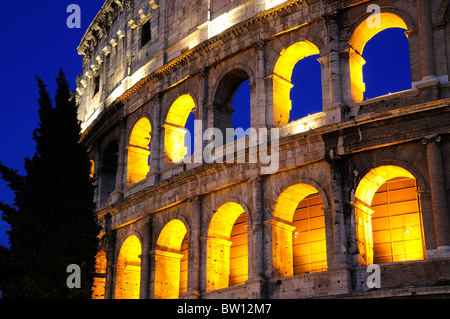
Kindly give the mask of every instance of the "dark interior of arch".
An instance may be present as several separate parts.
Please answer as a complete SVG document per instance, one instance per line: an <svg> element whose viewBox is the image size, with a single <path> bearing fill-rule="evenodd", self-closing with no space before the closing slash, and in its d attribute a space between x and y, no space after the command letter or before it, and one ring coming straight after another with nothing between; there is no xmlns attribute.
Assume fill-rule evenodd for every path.
<svg viewBox="0 0 450 319"><path fill-rule="evenodd" d="M408 39L405 34L405 30L398 28L391 28L383 31L374 36L371 40L367 42L362 55L366 62L363 68L363 77L366 87L364 98L368 99L388 94L410 89L411 87L411 74L409 50Z"/></svg>
<svg viewBox="0 0 450 319"><path fill-rule="evenodd" d="M116 141L114 141L109 144L104 153L104 154L100 169L100 204L105 203L109 198L111 194L115 189L118 160L117 156L118 150L118 145Z"/></svg>

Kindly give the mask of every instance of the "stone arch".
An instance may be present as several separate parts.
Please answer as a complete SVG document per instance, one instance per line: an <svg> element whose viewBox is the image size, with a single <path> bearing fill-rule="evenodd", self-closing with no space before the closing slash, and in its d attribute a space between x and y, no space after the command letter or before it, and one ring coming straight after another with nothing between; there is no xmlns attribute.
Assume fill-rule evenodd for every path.
<svg viewBox="0 0 450 319"><path fill-rule="evenodd" d="M354 198L356 233L360 264L366 265L374 263L416 260L425 259L425 244L423 232L423 224L420 204L417 194L417 179L410 171L402 167L394 165L377 165L371 169L360 178L355 191Z"/></svg>
<svg viewBox="0 0 450 319"><path fill-rule="evenodd" d="M391 160L381 160L374 163L365 169L356 176L350 195L349 202L355 202L355 197L356 189L361 181L370 171L382 166L391 166L398 167L408 172L416 181L418 187L420 191L428 190L428 186L422 174L412 165L406 162L399 160L389 159Z"/></svg>
<svg viewBox="0 0 450 319"><path fill-rule="evenodd" d="M125 238L121 246L117 259L115 294L115 299L138 299L140 291L141 256L142 252L142 242L140 236L134 232L130 232Z"/></svg>
<svg viewBox="0 0 450 319"><path fill-rule="evenodd" d="M365 61L362 57L365 45L377 34L385 30L392 28L400 28L406 31L410 30L414 30L415 26L408 14L394 7L380 7L380 13L376 13L367 12L360 17L352 26L349 30L347 36L349 56L351 95L353 103L361 102L364 98L365 86L363 79L363 68ZM375 27L372 23L377 25Z"/></svg>
<svg viewBox="0 0 450 319"><path fill-rule="evenodd" d="M272 121L274 126L281 126L288 123L290 119L290 114L292 107L292 102L290 98L290 93L293 86L291 80L295 65L300 61L310 56L317 55L323 56L325 51L322 42L315 37L309 36L296 38L296 41L286 41L287 43L281 47L277 57L274 62L271 68L272 89L273 94L272 97Z"/></svg>
<svg viewBox="0 0 450 319"><path fill-rule="evenodd" d="M292 184L284 189L275 201L273 211L273 218L270 223L272 231L272 245L273 265L275 273L279 276L284 277L307 272L313 272L327 270L327 258L325 220L325 211L329 204L328 200L322 188L315 182L310 179L299 179L297 184ZM310 214L310 200L315 202L313 214Z"/></svg>
<svg viewBox="0 0 450 319"><path fill-rule="evenodd" d="M188 248L186 239L188 236L188 231L183 221L179 219L173 219L166 224L159 234L156 244L156 248L154 252L155 256L155 274L154 299L174 299L179 298L182 293L187 292L180 288L183 283L187 283L187 262ZM186 289L186 284L182 286Z"/></svg>
<svg viewBox="0 0 450 319"><path fill-rule="evenodd" d="M177 97L171 106L166 116L164 127L165 134L164 141L164 150L166 162L167 165L171 163L178 163L184 158L187 152L187 149L185 145L185 138L186 132L185 125L190 113L196 108L196 103L192 95L187 93Z"/></svg>
<svg viewBox="0 0 450 319"><path fill-rule="evenodd" d="M208 227L207 245L206 290L209 291L224 288L233 285L243 284L248 278L248 234L246 224L246 213L243 207L235 202L227 202L219 207L214 213ZM235 233L237 226L241 229Z"/></svg>
<svg viewBox="0 0 450 319"><path fill-rule="evenodd" d="M151 134L152 129L150 121L148 117L144 116L136 120L134 124L128 140L127 153L127 179L126 181L128 187L145 179L150 170L149 162Z"/></svg>
<svg viewBox="0 0 450 319"><path fill-rule="evenodd" d="M232 106L235 95L240 86L246 81L250 80L250 90L252 93L252 88L255 81L254 72L249 65L242 63L235 63L224 68L217 77L217 80L214 85L212 91L212 101L211 101L213 109L213 127L218 128L222 131L224 144L227 142L225 138L226 128L233 128L232 119L234 113ZM252 98L253 94L251 93L250 107L251 109L253 104ZM252 115L250 112L250 127L252 124Z"/></svg>

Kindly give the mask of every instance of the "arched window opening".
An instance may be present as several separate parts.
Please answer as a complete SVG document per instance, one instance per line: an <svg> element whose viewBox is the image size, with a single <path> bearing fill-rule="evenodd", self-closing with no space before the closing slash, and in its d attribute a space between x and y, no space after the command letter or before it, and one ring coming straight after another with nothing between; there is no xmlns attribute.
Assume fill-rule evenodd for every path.
<svg viewBox="0 0 450 319"><path fill-rule="evenodd" d="M223 205L216 212L211 220L208 231L207 252L207 291L215 290L245 283L248 278L248 234L246 225L247 221L244 209L237 203L230 202Z"/></svg>
<svg viewBox="0 0 450 319"><path fill-rule="evenodd" d="M96 258L95 273L93 286L92 291L92 299L104 299L105 292L106 278L106 268L107 264L106 253L102 250L97 253Z"/></svg>
<svg viewBox="0 0 450 319"><path fill-rule="evenodd" d="M151 134L151 126L149 120L146 118L141 118L135 125L132 131L127 149L128 153L127 172L127 186L130 186L145 179L150 169L149 163Z"/></svg>
<svg viewBox="0 0 450 319"><path fill-rule="evenodd" d="M293 218L293 225L295 228L293 242L293 259L294 275L308 273L319 272L327 270L327 264L325 223L325 219L323 207L323 202L320 195L317 193L308 196L299 203Z"/></svg>
<svg viewBox="0 0 450 319"><path fill-rule="evenodd" d="M195 103L193 99L188 93L179 97L172 105L168 113L164 127L165 131L165 139L164 148L166 163L167 166L173 163L177 163L184 159L188 153L185 140L187 132L186 128L186 124L191 113L195 107ZM193 136L193 132L191 132Z"/></svg>
<svg viewBox="0 0 450 319"><path fill-rule="evenodd" d="M187 257L188 253L187 240L187 231L183 222L178 219L174 219L167 224L162 230L157 242L157 248L155 251L155 272L154 299L176 299L180 297L182 293L187 292Z"/></svg>
<svg viewBox="0 0 450 319"><path fill-rule="evenodd" d="M248 130L251 126L251 111L250 113L251 94L249 85L250 83L250 78L241 83L235 94L233 98L232 105L233 114L232 119L232 126L236 131L236 135L232 138L235 140L243 137L248 135L249 131ZM243 130L237 130L238 128ZM227 142L231 142L228 139Z"/></svg>
<svg viewBox="0 0 450 319"><path fill-rule="evenodd" d="M365 99L368 99L400 91L411 89L411 75L409 51L408 39L404 32L404 29L398 28L392 28L381 32L373 37L366 45L362 56L366 62L363 68L363 76L366 86L366 91L364 95Z"/></svg>
<svg viewBox="0 0 450 319"><path fill-rule="evenodd" d="M274 212L274 218L272 221L272 232L273 242L272 244L274 269L278 276L285 277L300 274L323 271L327 270L327 257L325 233L325 218L323 208L323 201L316 188L310 185L304 184L296 184L285 189L280 195L277 200Z"/></svg>
<svg viewBox="0 0 450 319"><path fill-rule="evenodd" d="M290 93L290 98L292 102L292 109L290 115L290 121L294 121L312 114L319 113L323 111L322 94L321 66L317 59L321 56L319 55L312 55L314 56L305 57L296 64L293 70L291 82L293 86Z"/></svg>
<svg viewBox="0 0 450 319"><path fill-rule="evenodd" d="M292 80L292 78L295 66L302 60L311 56L316 56L320 54L318 47L309 41L305 40L294 44L286 49L283 49L277 62L274 69L274 73L272 78L273 84L273 126L281 126L288 123L293 117L301 116L304 114L309 114L308 109L313 106L303 103L306 96L313 97L317 94L313 94L303 86L306 82L299 83L298 87L300 91L301 96L296 96L295 102L291 101L291 90L294 86ZM305 66L309 64L310 60L306 60L304 64L299 65L300 73L304 78L306 73L303 69L307 70ZM319 74L314 77L319 77L321 73L319 69ZM317 73L317 68L315 68L313 73ZM293 110L294 105L296 109L294 113ZM318 66L313 64L313 68ZM299 80L296 76L295 81ZM309 80L307 83L310 88ZM322 105L321 100L319 105Z"/></svg>
<svg viewBox="0 0 450 319"><path fill-rule="evenodd" d="M416 180L407 170L396 166L381 166L370 171L360 182L355 193L355 208L357 231L357 245L360 253L359 257L360 263L365 265L377 263L395 262L426 259L425 246L420 203L418 198Z"/></svg>
<svg viewBox="0 0 450 319"><path fill-rule="evenodd" d="M409 30L403 19L393 13L381 12L383 13L374 14L369 17L358 25L349 41L350 48L349 57L350 70L351 90L352 102L356 103L361 102L364 98L364 94L366 91L366 83L364 83L363 72L363 66L367 63L363 56L365 48L369 41L378 34L388 29L399 28L403 30ZM390 54L391 52L389 59L392 59L393 55L390 47L389 46ZM378 47L386 46L386 42L383 45ZM369 92L369 96L374 94ZM375 79L377 82L382 80ZM391 34L387 33L388 37ZM401 59L404 59L403 54ZM371 21L367 22L369 18ZM379 25L372 25L376 23Z"/></svg>
<svg viewBox="0 0 450 319"><path fill-rule="evenodd" d="M220 81L213 101L214 107L214 127L221 130L223 137L223 144L231 141L235 138L227 140L226 131L227 128L232 128L236 129L240 127L245 131L246 129L250 127L250 104L249 93L250 89L248 85L249 83L249 76L244 70L236 69L226 74Z"/></svg>
<svg viewBox="0 0 450 319"><path fill-rule="evenodd" d="M117 266L117 271L115 295L115 299L139 299L140 286L141 261L140 257L142 253L141 244L138 238L134 235L127 238L123 244L120 250Z"/></svg>
<svg viewBox="0 0 450 319"><path fill-rule="evenodd" d="M102 163L100 170L100 204L104 204L109 198L112 192L114 192L116 185L116 178L118 163L118 143L114 141L109 144L104 153Z"/></svg>

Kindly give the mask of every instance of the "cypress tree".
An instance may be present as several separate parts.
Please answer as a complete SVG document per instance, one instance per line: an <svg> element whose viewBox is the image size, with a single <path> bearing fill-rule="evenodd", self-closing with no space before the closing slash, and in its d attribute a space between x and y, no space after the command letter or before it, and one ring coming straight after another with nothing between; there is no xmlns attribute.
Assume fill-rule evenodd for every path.
<svg viewBox="0 0 450 319"><path fill-rule="evenodd" d="M81 131L80 124L77 118L77 105L64 74L61 70L57 79L57 88L54 108L45 84L37 77L39 92L39 127L34 131L33 138L36 143L36 152L31 159L25 159L26 176L22 176L16 171L0 164L0 174L15 195L13 206L0 203L3 220L9 224L11 229L9 233L10 248L0 247L0 288L4 298L40 298L51 299L90 298L95 268L95 258L100 228L95 215L94 192L93 180L91 176L91 165L84 145L80 143ZM67 273L67 267L72 264L80 265L81 271L81 288L69 289L66 282L71 273Z"/></svg>

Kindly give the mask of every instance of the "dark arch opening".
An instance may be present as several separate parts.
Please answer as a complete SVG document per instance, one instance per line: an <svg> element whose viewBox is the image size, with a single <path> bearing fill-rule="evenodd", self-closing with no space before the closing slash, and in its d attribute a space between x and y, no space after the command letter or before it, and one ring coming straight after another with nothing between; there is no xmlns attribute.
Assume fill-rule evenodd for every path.
<svg viewBox="0 0 450 319"><path fill-rule="evenodd" d="M366 87L366 91L363 98L368 99L405 90L411 89L411 77L410 62L408 38L405 34L405 30L400 28L390 28L379 33L369 40L364 48L362 56L366 62L363 68L363 76Z"/></svg>
<svg viewBox="0 0 450 319"><path fill-rule="evenodd" d="M105 203L109 198L111 194L115 189L116 183L116 178L118 162L118 145L116 141L112 141L105 150L103 157L102 164L100 168L100 204Z"/></svg>
<svg viewBox="0 0 450 319"><path fill-rule="evenodd" d="M291 81L293 87L290 96L292 103L292 108L290 114L290 121L294 121L312 114L322 112L322 91L321 66L317 59L321 56L319 55L313 55L304 58L297 62L294 68Z"/></svg>
<svg viewBox="0 0 450 319"><path fill-rule="evenodd" d="M224 142L230 142L226 140L226 129L240 127L244 129L244 130L250 127L250 103L249 94L250 88L248 87L249 77L247 73L241 70L233 70L226 75L219 83L214 100L214 127L221 130L224 138Z"/></svg>

